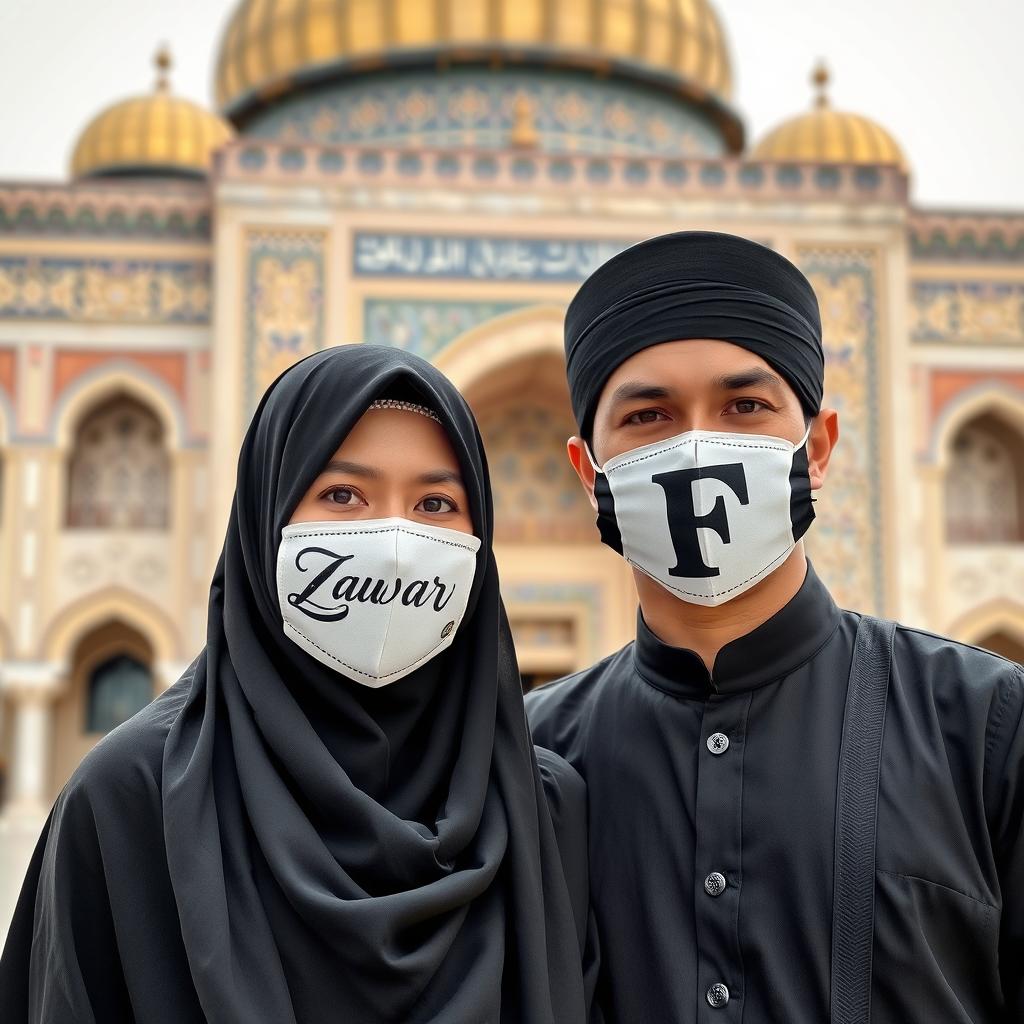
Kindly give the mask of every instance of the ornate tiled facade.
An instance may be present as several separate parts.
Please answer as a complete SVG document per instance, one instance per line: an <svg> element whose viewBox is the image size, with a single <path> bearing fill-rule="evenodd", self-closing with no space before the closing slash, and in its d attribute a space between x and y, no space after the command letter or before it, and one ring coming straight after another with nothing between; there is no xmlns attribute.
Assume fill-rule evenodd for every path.
<svg viewBox="0 0 1024 1024"><path fill-rule="evenodd" d="M389 345L411 351L430 360L452 341L474 328L523 307L522 303L511 302L423 300L392 298L369 298L364 301L362 339L369 343Z"/></svg>
<svg viewBox="0 0 1024 1024"><path fill-rule="evenodd" d="M324 263L324 235L313 232L257 230L249 233L246 239L246 394L247 417L268 385L293 362L323 347Z"/></svg>
<svg viewBox="0 0 1024 1024"><path fill-rule="evenodd" d="M724 155L725 147L717 130L706 117L656 89L594 81L593 76L555 70L539 73L505 69L457 68L442 77L432 73L395 73L359 78L284 100L248 123L246 133L292 144L412 145L447 148L504 148L520 117L529 118L531 135L539 148L553 152L622 153L687 157Z"/></svg>
<svg viewBox="0 0 1024 1024"><path fill-rule="evenodd" d="M0 319L33 320L60 320L101 323L167 323L204 324L209 322L211 299L211 268L208 262L161 260L119 260L94 258L0 257Z"/></svg>
<svg viewBox="0 0 1024 1024"><path fill-rule="evenodd" d="M624 37L607 55L603 5L530 2L540 25L580 33L571 61L550 47L456 50L443 42L351 63L349 30L336 39L348 63L303 66L299 34L243 37L251 19L235 18L220 75L238 136L214 153L207 178L158 176L135 166L62 184L0 183L0 935L12 896L2 882L18 876L47 805L96 735L84 728L91 652L109 643L144 661L156 691L174 681L203 645L210 578L220 550L242 434L263 390L287 365L328 345L354 341L402 347L431 359L468 396L488 445L496 508L496 554L524 675L534 682L582 666L630 640L636 615L629 569L598 541L592 512L565 458L564 441L573 428L562 364L562 315L580 281L615 252L654 233L689 228L733 231L774 247L804 268L820 298L827 360L826 403L839 410L841 436L808 539L810 554L839 601L976 643L1024 643L1024 523L1018 543L1004 514L999 542L984 543L984 501L964 502L970 530L958 538L948 519L950 466L964 457L966 430L993 465L1019 465L1024 508L1024 214L917 210L902 164L843 149L835 162L752 158L727 94L730 78L720 33L676 19L654 67L640 67ZM124 430L145 451L160 515L140 504L116 529L99 525L111 504L88 505L109 483L97 423ZM298 25L329 7L347 25L351 5L268 3L256 12L269 25ZM280 64L289 73L249 89ZM653 0L629 12L669 10ZM501 3L473 8L495 18Z"/></svg>
<svg viewBox="0 0 1024 1024"><path fill-rule="evenodd" d="M843 435L830 467L827 487L816 498L817 521L808 536L808 551L841 606L883 613L885 567L879 540L882 535L883 484L880 461L878 337L878 254L867 249L824 248L800 249L797 260L818 294L826 359L826 406L837 409Z"/></svg>

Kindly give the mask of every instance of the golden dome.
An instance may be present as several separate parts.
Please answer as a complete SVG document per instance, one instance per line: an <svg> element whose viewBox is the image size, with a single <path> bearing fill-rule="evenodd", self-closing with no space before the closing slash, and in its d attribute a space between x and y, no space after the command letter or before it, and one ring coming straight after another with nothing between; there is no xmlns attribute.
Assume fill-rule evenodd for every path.
<svg viewBox="0 0 1024 1024"><path fill-rule="evenodd" d="M172 61L166 50L160 50L155 59L158 75L155 91L151 94L118 102L100 113L87 125L76 143L71 162L72 175L77 178L88 176L125 175L134 173L203 175L208 174L211 152L234 135L230 125L215 114L190 101L170 94L167 76Z"/></svg>
<svg viewBox="0 0 1024 1024"><path fill-rule="evenodd" d="M811 79L819 91L812 111L787 120L765 135L749 154L753 160L895 165L906 174L909 169L905 156L892 135L871 119L855 114L831 109L826 93L830 73L819 63Z"/></svg>
<svg viewBox="0 0 1024 1024"><path fill-rule="evenodd" d="M221 109L235 120L248 109L341 69L359 70L438 60L445 63L492 60L625 71L683 86L698 98L728 101L732 87L730 63L722 26L708 0L304 0L242 0L228 23L222 42L215 77L216 98Z"/></svg>

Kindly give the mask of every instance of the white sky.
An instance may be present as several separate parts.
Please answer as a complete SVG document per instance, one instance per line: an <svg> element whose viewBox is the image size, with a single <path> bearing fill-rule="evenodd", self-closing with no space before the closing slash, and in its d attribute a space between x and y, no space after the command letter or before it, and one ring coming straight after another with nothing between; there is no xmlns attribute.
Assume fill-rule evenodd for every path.
<svg viewBox="0 0 1024 1024"><path fill-rule="evenodd" d="M914 168L913 196L917 205L1024 210L1024 2L1020 0L956 0L947 4L918 0L714 0L730 41L737 86L735 101L753 141L780 120L809 106L812 93L808 78L817 57L825 57L833 72L832 105L874 117L898 138ZM76 135L93 115L114 100L152 88L152 56L161 40L170 44L176 64L171 81L176 92L208 104L212 99L211 79L221 30L237 0L0 0L0 179L63 179Z"/></svg>

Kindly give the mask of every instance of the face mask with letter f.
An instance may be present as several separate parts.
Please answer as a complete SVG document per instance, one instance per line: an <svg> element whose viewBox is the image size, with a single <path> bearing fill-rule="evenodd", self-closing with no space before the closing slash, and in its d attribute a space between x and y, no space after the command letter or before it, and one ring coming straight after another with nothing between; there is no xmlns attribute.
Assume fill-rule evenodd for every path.
<svg viewBox="0 0 1024 1024"><path fill-rule="evenodd" d="M624 556L628 562L682 600L705 606L719 606L748 590L782 564L814 520L806 448L810 427L798 446L779 437L694 430L617 455L600 468L586 449L596 473L594 488L602 541Z"/></svg>

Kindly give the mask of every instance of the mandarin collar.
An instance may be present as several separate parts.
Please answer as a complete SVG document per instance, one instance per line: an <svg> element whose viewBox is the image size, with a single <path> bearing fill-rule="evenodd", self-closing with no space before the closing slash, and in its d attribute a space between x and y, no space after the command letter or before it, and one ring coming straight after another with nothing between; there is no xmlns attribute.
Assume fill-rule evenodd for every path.
<svg viewBox="0 0 1024 1024"><path fill-rule="evenodd" d="M647 625L638 609L634 662L638 674L651 684L678 697L703 700L715 694L731 694L753 689L786 676L811 658L826 642L839 624L839 610L808 559L805 578L798 592L781 610L750 632L731 641L719 651L711 674L695 651L668 645L658 638Z"/></svg>

